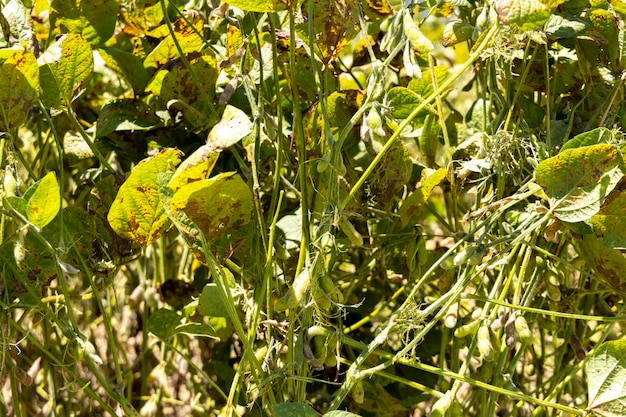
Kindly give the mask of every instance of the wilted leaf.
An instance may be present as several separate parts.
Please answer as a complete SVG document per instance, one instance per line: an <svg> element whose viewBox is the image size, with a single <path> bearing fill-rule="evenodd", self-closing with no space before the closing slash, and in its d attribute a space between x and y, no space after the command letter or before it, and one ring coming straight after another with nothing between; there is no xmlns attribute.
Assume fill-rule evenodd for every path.
<svg viewBox="0 0 626 417"><path fill-rule="evenodd" d="M605 198L617 184L623 175L622 167L623 163L621 154L615 146L606 144L600 144L578 148L567 149L556 156L543 161L536 168L536 182L543 187L550 200L556 215L560 220L573 223L587 220L599 211L601 205Z"/></svg>
<svg viewBox="0 0 626 417"><path fill-rule="evenodd" d="M171 310L162 308L153 312L150 316L147 323L147 330L162 340L166 340L176 333L176 329L182 320L182 316Z"/></svg>
<svg viewBox="0 0 626 417"><path fill-rule="evenodd" d="M125 183L121 186L108 214L108 220L114 231L123 237L130 239L145 247L164 234L172 226L166 214L160 198L159 174L168 171L172 171L180 162L181 152L174 149L166 149L160 153L139 163L131 173Z"/></svg>
<svg viewBox="0 0 626 417"><path fill-rule="evenodd" d="M371 180L372 187L372 191L381 202L388 203L400 192L410 179L412 171L413 165L407 150L401 143L397 143L383 156L376 168L375 174Z"/></svg>
<svg viewBox="0 0 626 417"><path fill-rule="evenodd" d="M311 0L313 14L309 16L309 8L305 2L302 10L306 20L312 22L313 35L315 38L315 47L318 48L323 62L327 63L339 53L358 32L358 21L355 0ZM301 26L300 36L308 39L308 32L309 22Z"/></svg>
<svg viewBox="0 0 626 417"><path fill-rule="evenodd" d="M36 60L32 52L23 50L14 50L7 60L0 67L0 130L7 132L14 132L25 122L29 111L34 104L38 97L39 83L39 71Z"/></svg>
<svg viewBox="0 0 626 417"><path fill-rule="evenodd" d="M607 417L620 417L626 415L626 340L615 340L613 341L605 342L588 357L587 373L588 397L588 409L595 414Z"/></svg>
<svg viewBox="0 0 626 417"><path fill-rule="evenodd" d="M440 168L422 180L420 186L407 197L400 208L399 211L402 227L406 227L432 193L434 187L440 184L447 177L447 172L445 168Z"/></svg>
<svg viewBox="0 0 626 417"><path fill-rule="evenodd" d="M361 2L361 6L366 17L368 17L370 21L376 22L387 18L393 15L393 10L390 6L387 0L364 0Z"/></svg>

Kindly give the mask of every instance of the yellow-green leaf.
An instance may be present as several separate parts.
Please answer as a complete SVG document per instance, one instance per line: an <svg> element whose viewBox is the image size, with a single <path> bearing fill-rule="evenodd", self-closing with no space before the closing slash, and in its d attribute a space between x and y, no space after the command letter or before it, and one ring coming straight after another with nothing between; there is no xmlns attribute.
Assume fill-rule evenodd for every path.
<svg viewBox="0 0 626 417"><path fill-rule="evenodd" d="M207 242L211 243L236 232L251 222L253 214L253 204L251 190L238 174L231 172L221 174L209 179L193 182L182 187L175 193L170 202L170 211L175 214L180 211L184 212L205 236Z"/></svg>
<svg viewBox="0 0 626 417"><path fill-rule="evenodd" d="M25 122L28 112L38 98L39 80L39 71L36 60L32 52L21 50L15 50L9 57L0 67L0 131L13 132Z"/></svg>
<svg viewBox="0 0 626 417"><path fill-rule="evenodd" d="M202 33L204 24L203 20L199 18L192 20L193 28L189 26L185 20L182 18L173 23L173 27L174 33L183 53L187 54L193 52L199 52L204 44L204 39L195 32ZM169 61L178 57L178 51L174 41L169 33L150 53L144 61L144 67L149 68L160 68Z"/></svg>
<svg viewBox="0 0 626 417"><path fill-rule="evenodd" d="M603 201L623 176L622 165L623 165L622 156L616 146L608 144L598 144L591 146L571 149L567 149L556 156L543 161L536 168L536 182L543 187L550 200L556 215L560 220L572 223L586 221L598 212Z"/></svg>
<svg viewBox="0 0 626 417"><path fill-rule="evenodd" d="M246 11L255 12L273 12L285 10L289 2L285 1L273 0L233 0L228 2L229 5L233 6Z"/></svg>
<svg viewBox="0 0 626 417"><path fill-rule="evenodd" d="M113 230L121 236L134 241L140 245L145 247L161 236L170 228L171 224L162 204L160 196L159 174L173 170L180 162L181 152L174 149L166 149L158 154L139 163L131 173L125 183L121 186L108 214L108 220Z"/></svg>
<svg viewBox="0 0 626 417"><path fill-rule="evenodd" d="M445 168L440 168L423 179L419 187L406 198L399 210L402 228L403 227L407 226L425 202L430 196L435 186L439 185L447 176L447 172Z"/></svg>
<svg viewBox="0 0 626 417"><path fill-rule="evenodd" d="M620 191L610 195L605 203L597 214L592 217L590 221L596 236L607 246L618 249L626 249L626 192Z"/></svg>
<svg viewBox="0 0 626 417"><path fill-rule="evenodd" d="M55 172L49 172L46 176L33 185L24 196L27 201L27 217L30 223L41 229L48 224L55 218L59 211L61 206L60 191Z"/></svg>
<svg viewBox="0 0 626 417"><path fill-rule="evenodd" d="M496 9L500 22L504 24L515 26L525 31L533 30L537 30L543 27L550 17L551 13L551 9L539 0L495 0Z"/></svg>
<svg viewBox="0 0 626 417"><path fill-rule="evenodd" d="M219 156L220 149L214 149L213 146L207 144L200 147L180 164L169 182L168 186L174 191L178 191L184 185L208 178Z"/></svg>
<svg viewBox="0 0 626 417"><path fill-rule="evenodd" d="M620 251L609 247L605 245L594 235L582 235L581 239L577 240L581 256L586 260L587 264L593 268L596 273L593 277L598 277L615 289L623 293L626 292L626 259Z"/></svg>

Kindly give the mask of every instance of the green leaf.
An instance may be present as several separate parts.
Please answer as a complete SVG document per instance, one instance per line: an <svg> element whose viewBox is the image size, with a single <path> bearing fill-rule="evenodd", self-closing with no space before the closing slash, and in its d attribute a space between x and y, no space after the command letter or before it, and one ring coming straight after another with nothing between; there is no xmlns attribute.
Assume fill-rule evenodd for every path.
<svg viewBox="0 0 626 417"><path fill-rule="evenodd" d="M25 195L27 202L27 217L30 223L40 229L47 225L55 218L59 211L61 206L60 191L55 172L49 172L47 175L32 186L30 188Z"/></svg>
<svg viewBox="0 0 626 417"><path fill-rule="evenodd" d="M6 61L0 67L0 131L10 132L13 133L25 122L29 111L36 101L38 97L39 83L39 71L36 60L32 52L23 50L14 50Z"/></svg>
<svg viewBox="0 0 626 417"><path fill-rule="evenodd" d="M180 162L181 151L173 149L167 149L139 163L131 173L125 183L121 186L108 214L108 220L113 230L121 236L134 241L144 248L164 234L172 226L162 204L160 197L159 173L173 170Z"/></svg>
<svg viewBox="0 0 626 417"><path fill-rule="evenodd" d="M53 0L51 6L51 22L63 33L72 33L80 35L88 41L91 45L98 46L102 45L113 35L117 20L118 4L117 0Z"/></svg>
<svg viewBox="0 0 626 417"><path fill-rule="evenodd" d="M595 270L596 274L595 276L599 278L621 293L626 293L626 258L619 250L608 247L592 234L582 235L582 239L577 240L581 256L586 260L587 264Z"/></svg>
<svg viewBox="0 0 626 417"><path fill-rule="evenodd" d="M389 90L385 99L386 103L386 107L390 109L390 116L398 121L402 121L408 117L415 108L423 102L422 96L407 88L403 87L395 87ZM426 115L430 113L430 107L425 106L418 114L414 120L422 120Z"/></svg>
<svg viewBox="0 0 626 417"><path fill-rule="evenodd" d="M579 148L587 146L595 145L600 144L609 144L613 141L614 137L612 132L609 129L602 127L585 132L581 133L565 143L561 148L560 153L561 153L568 149Z"/></svg>
<svg viewBox="0 0 626 417"><path fill-rule="evenodd" d="M208 283L203 289L199 299L198 312L202 315L212 317L228 317L228 311L222 300L222 298L216 284L212 283Z"/></svg>
<svg viewBox="0 0 626 417"><path fill-rule="evenodd" d="M40 82L42 86L44 104L54 107L68 107L93 71L93 55L90 44L78 34L71 33L59 39L46 50L38 60L41 67L41 77Z"/></svg>
<svg viewBox="0 0 626 417"><path fill-rule="evenodd" d="M96 124L96 138L100 138L117 131L145 131L150 130L162 124L160 120L146 104L142 100L129 98L127 99L117 99L109 102L103 106L98 116L98 120Z"/></svg>
<svg viewBox="0 0 626 417"><path fill-rule="evenodd" d="M150 79L151 75L147 69L143 66L143 61L138 57L129 52L115 48L105 48L98 51L107 66L117 74L128 81L136 94L141 94L144 90Z"/></svg>
<svg viewBox="0 0 626 417"><path fill-rule="evenodd" d="M409 89L423 98L425 98L432 94L435 91L432 79L432 72L430 69L423 71L421 78L413 79L408 83L407 88ZM448 67L444 66L436 66L434 69L435 76L437 80L438 84L440 84L447 78L448 74Z"/></svg>
<svg viewBox="0 0 626 417"><path fill-rule="evenodd" d="M180 333L189 335L193 336L197 336L208 337L219 341L220 339L217 335L216 331L210 325L202 323L191 322L189 323L183 324L176 327L175 333Z"/></svg>
<svg viewBox="0 0 626 417"><path fill-rule="evenodd" d="M596 236L608 247L619 249L626 249L626 192L620 191L610 195L605 203L597 214L592 217L590 221Z"/></svg>
<svg viewBox="0 0 626 417"><path fill-rule="evenodd" d="M556 14L552 14L545 27L545 32L550 36L557 39L569 38L577 35L585 31L587 24L582 20L574 16L563 16Z"/></svg>
<svg viewBox="0 0 626 417"><path fill-rule="evenodd" d="M172 213L183 211L203 233L208 243L212 243L223 237L228 239L230 234L236 233L251 222L253 213L253 204L251 190L238 174L230 172L221 174L212 178L191 183L180 188L173 196L170 203L170 209Z"/></svg>
<svg viewBox="0 0 626 417"><path fill-rule="evenodd" d="M303 403L284 403L280 404L275 404L272 408L277 417L317 417L317 413L307 404Z"/></svg>
<svg viewBox="0 0 626 417"><path fill-rule="evenodd" d="M149 318L147 324L147 330L152 333L161 340L166 340L176 334L176 329L182 320L182 317L174 311L165 308L161 308L152 313Z"/></svg>
<svg viewBox="0 0 626 417"><path fill-rule="evenodd" d="M626 415L626 340L615 340L604 343L589 355L587 368L588 402L588 409L596 415L608 417L618 417Z"/></svg>
<svg viewBox="0 0 626 417"><path fill-rule="evenodd" d="M606 196L611 192L623 176L622 165L622 157L616 146L605 144L600 144L581 148L567 149L556 156L543 161L536 168L536 182L543 187L550 200L556 215L560 220L573 223L587 220L597 213Z"/></svg>
<svg viewBox="0 0 626 417"><path fill-rule="evenodd" d="M440 168L423 179L422 180L420 186L407 197L402 204L399 211L402 227L406 227L411 222L413 217L417 214L421 207L430 196L435 186L439 185L447 176L447 172L445 168Z"/></svg>
<svg viewBox="0 0 626 417"><path fill-rule="evenodd" d="M551 10L539 0L495 0L496 9L500 22L504 24L515 26L524 31L536 30L541 29L551 16Z"/></svg>

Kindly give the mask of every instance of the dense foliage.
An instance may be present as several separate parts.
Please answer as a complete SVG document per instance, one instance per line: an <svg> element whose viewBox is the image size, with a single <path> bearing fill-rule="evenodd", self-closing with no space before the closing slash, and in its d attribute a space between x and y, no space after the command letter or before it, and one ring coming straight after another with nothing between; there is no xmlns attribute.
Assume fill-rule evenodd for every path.
<svg viewBox="0 0 626 417"><path fill-rule="evenodd" d="M626 55L625 5L620 1L538 0L407 2L332 0L236 0L230 3L158 0L10 0L0 3L0 161L2 172L0 227L0 384L0 415L137 415L366 416L625 415L622 395L626 356L621 331L626 274L626 204L624 150Z"/></svg>

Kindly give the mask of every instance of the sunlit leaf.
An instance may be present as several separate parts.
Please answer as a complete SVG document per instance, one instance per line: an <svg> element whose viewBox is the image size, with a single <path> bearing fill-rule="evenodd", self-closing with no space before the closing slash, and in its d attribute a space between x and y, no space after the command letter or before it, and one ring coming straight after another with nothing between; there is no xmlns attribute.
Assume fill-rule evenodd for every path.
<svg viewBox="0 0 626 417"><path fill-rule="evenodd" d="M166 149L160 153L141 162L137 165L119 191L108 213L108 221L115 232L124 237L134 241L144 248L164 234L171 226L162 204L159 193L159 185L158 174L168 171L172 171L180 162L181 152L174 149Z"/></svg>
<svg viewBox="0 0 626 417"><path fill-rule="evenodd" d="M182 65L173 68L164 75L158 93L165 102L176 99L184 100L187 104L192 104L203 97L198 87L193 80L187 67ZM216 61L211 55L204 55L196 59L190 61L190 65L195 74L200 81L200 86L211 100L215 94L215 86L218 74Z"/></svg>
<svg viewBox="0 0 626 417"><path fill-rule="evenodd" d="M620 191L610 195L598 213L591 218L590 222L596 235L606 246L618 249L626 249L626 192Z"/></svg>
<svg viewBox="0 0 626 417"><path fill-rule="evenodd" d="M605 342L592 352L588 358L587 371L588 399L588 409L596 415L607 417L620 417L626 415L626 340L616 340Z"/></svg>
<svg viewBox="0 0 626 417"><path fill-rule="evenodd" d="M459 20L455 20L450 22L445 26L443 34L442 43L444 47L452 46L458 43L463 42L471 38L475 28L470 24Z"/></svg>
<svg viewBox="0 0 626 417"><path fill-rule="evenodd" d="M253 205L251 192L247 184L234 172L220 174L209 179L193 182L182 187L174 194L170 203L170 209L172 213L183 211L203 233L206 239L210 243L214 242L224 235L236 232L251 222Z"/></svg>
<svg viewBox="0 0 626 417"><path fill-rule="evenodd" d="M193 336L209 337L213 339L220 340L215 329L208 324L193 322L182 324L176 327L175 333L185 334Z"/></svg>
<svg viewBox="0 0 626 417"><path fill-rule="evenodd" d="M235 107L228 105L225 109L221 121L215 125L208 135L207 144L218 150L226 149L247 136L253 131L253 124L246 113Z"/></svg>
<svg viewBox="0 0 626 417"><path fill-rule="evenodd" d="M393 14L393 10L389 4L387 0L364 0L361 2L361 6L365 15L373 22L383 20L389 17Z"/></svg>
<svg viewBox="0 0 626 417"><path fill-rule="evenodd" d="M228 4L246 11L255 12L273 12L285 10L288 2L287 1L273 0L231 0Z"/></svg>
<svg viewBox="0 0 626 417"><path fill-rule="evenodd" d="M445 168L440 168L424 178L422 180L418 188L414 191L405 199L400 208L399 211L402 227L406 227L417 213L425 202L430 196L435 186L439 185L447 176L447 172Z"/></svg>
<svg viewBox="0 0 626 417"><path fill-rule="evenodd" d="M543 3L539 0L495 0L496 9L500 22L504 24L516 26L525 31L540 29L548 20L551 14L550 9Z"/></svg>
<svg viewBox="0 0 626 417"><path fill-rule="evenodd" d="M561 153L568 149L578 148L582 148L582 147L600 144L608 144L612 142L613 138L613 133L609 129L602 127L581 133L565 143L561 148L560 153Z"/></svg>
<svg viewBox="0 0 626 417"><path fill-rule="evenodd" d="M7 1L2 9L2 19L7 19L5 20L10 30L10 37L6 39L12 43L24 46L33 42L34 35L33 20L28 6L25 5L24 2L16 0Z"/></svg>
<svg viewBox="0 0 626 417"><path fill-rule="evenodd" d="M69 106L80 89L93 71L93 55L90 44L80 35L72 33L62 37L53 44L39 57L38 61L41 68L41 83L43 91L43 99L45 104L53 107Z"/></svg>
<svg viewBox="0 0 626 417"><path fill-rule="evenodd" d="M338 410L334 410L324 414L322 417L361 417L357 414L356 414L346 411Z"/></svg>
<svg viewBox="0 0 626 417"><path fill-rule="evenodd" d="M43 228L55 218L61 208L60 191L55 172L51 171L47 175L32 186L25 194L24 199L27 200L27 217L30 223L39 228Z"/></svg>
<svg viewBox="0 0 626 417"><path fill-rule="evenodd" d="M34 104L38 97L39 81L39 71L36 60L32 52L21 50L14 50L9 57L0 67L0 131L13 132L25 122L29 111Z"/></svg>
<svg viewBox="0 0 626 417"><path fill-rule="evenodd" d="M615 146L607 144L599 144L579 148L567 149L556 156L543 161L536 168L536 182L543 187L550 200L556 215L560 220L573 223L587 220L597 213L604 199L617 184L623 175L622 167L623 163L621 154Z"/></svg>
<svg viewBox="0 0 626 417"><path fill-rule="evenodd" d="M572 37L581 33L586 29L587 25L583 20L573 16L564 16L557 14L552 14L545 27L546 33L552 37L559 39Z"/></svg>
<svg viewBox="0 0 626 417"><path fill-rule="evenodd" d="M173 23L173 27L174 33L183 53L188 54L194 52L199 52L202 48L204 44L204 39L195 32L197 31L202 34L204 22L201 18L192 19L193 28L189 26L185 20L181 18ZM169 33L150 53L144 61L145 68L160 68L171 60L178 58L178 51L174 42Z"/></svg>
<svg viewBox="0 0 626 417"><path fill-rule="evenodd" d="M194 153L187 158L179 165L170 181L168 185L173 191L177 191L181 187L190 183L208 178L219 156L221 149L212 147L214 145L206 144L197 149Z"/></svg>

